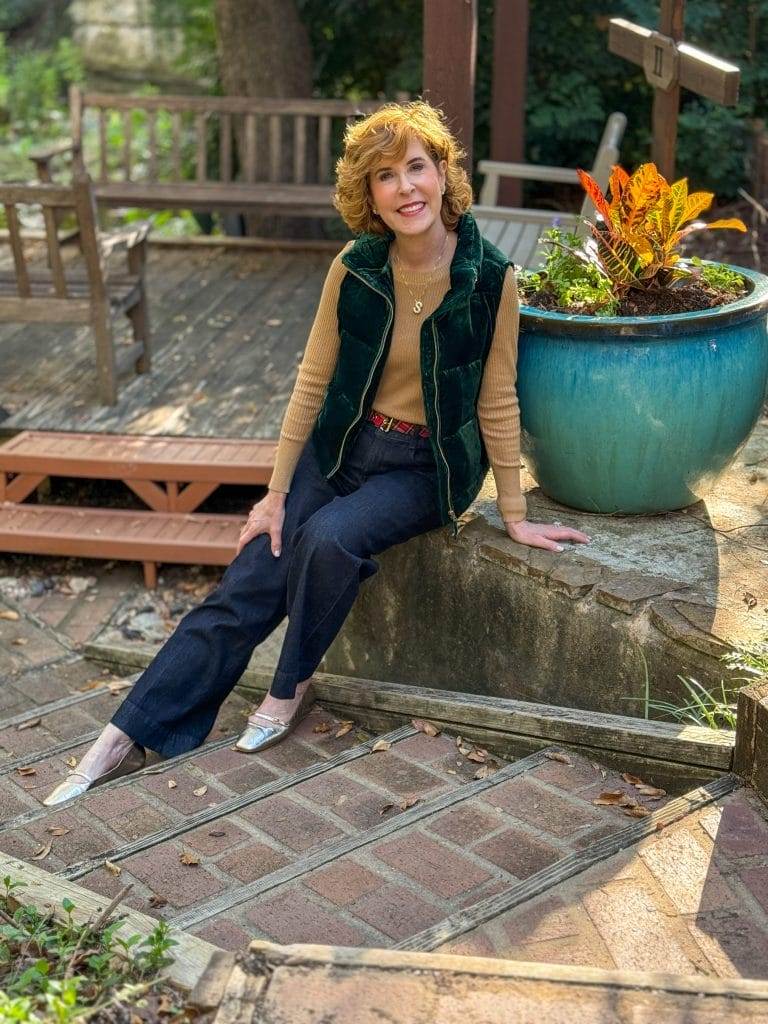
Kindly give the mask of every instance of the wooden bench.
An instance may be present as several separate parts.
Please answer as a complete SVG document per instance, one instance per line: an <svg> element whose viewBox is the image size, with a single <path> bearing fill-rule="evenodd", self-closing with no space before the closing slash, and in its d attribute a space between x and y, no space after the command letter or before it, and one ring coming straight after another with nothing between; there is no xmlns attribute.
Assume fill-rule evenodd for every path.
<svg viewBox="0 0 768 1024"><path fill-rule="evenodd" d="M382 106L378 101L353 102L329 99L286 99L169 95L142 96L87 92L73 86L70 90L71 141L31 153L41 181L52 181L54 161L67 155L76 166L85 166L93 177L97 202L105 207L180 208L201 211L254 211L292 216L333 216L333 171L346 121ZM123 144L117 149L110 141L109 125L119 119Z"/></svg>
<svg viewBox="0 0 768 1024"><path fill-rule="evenodd" d="M89 434L24 431L0 446L0 551L142 560L147 588L156 587L158 562L173 562L227 565L234 555L244 517L192 513L220 484L267 485L273 468L276 441ZM48 476L61 476L121 480L153 510L132 511L21 504Z"/></svg>
<svg viewBox="0 0 768 1024"><path fill-rule="evenodd" d="M97 231L95 208L90 178L79 173L71 186L0 184L0 201L5 211L15 270L0 272L0 322L90 323L95 339L99 398L105 404L115 404L117 397L117 378L123 369L132 366L138 374L150 371L150 334L145 285L146 243L149 227L143 224L122 232L104 236ZM21 226L24 207L40 207L45 225L48 270L39 270L27 264ZM84 267L65 265L57 230L57 219L69 211L76 219ZM132 324L133 344L116 353L113 338L113 317L126 314ZM120 246L127 250L127 273L116 275L108 271L107 258Z"/></svg>
<svg viewBox="0 0 768 1024"><path fill-rule="evenodd" d="M579 213L561 212L556 210L501 207L497 205L499 180L504 177L526 180L580 185L576 169L492 161L478 162L478 171L485 176L478 203L473 210L482 234L505 253L517 266L536 270L544 264L544 257L539 247L539 240L542 233L555 225L583 236L586 230L584 219L594 219L595 209L589 198L585 198ZM606 189L612 166L618 162L620 145L626 125L626 115L616 111L609 116L599 144L595 160L590 172L602 189Z"/></svg>

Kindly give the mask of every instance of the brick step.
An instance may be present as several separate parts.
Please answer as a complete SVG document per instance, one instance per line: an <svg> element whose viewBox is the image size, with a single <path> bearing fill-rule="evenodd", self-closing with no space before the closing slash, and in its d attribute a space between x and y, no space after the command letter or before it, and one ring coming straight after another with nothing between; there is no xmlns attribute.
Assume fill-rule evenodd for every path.
<svg viewBox="0 0 768 1024"><path fill-rule="evenodd" d="M25 505L0 503L0 551L18 553L100 558L143 561L146 586L155 587L157 562L227 565L235 555L243 517L214 514L190 514L95 508L74 508L66 506Z"/></svg>
<svg viewBox="0 0 768 1024"><path fill-rule="evenodd" d="M251 758L227 748L196 751L105 787L63 809L42 809L0 833L0 851L11 852L43 842L49 829L61 823L79 838L70 845L58 842L45 867L111 896L116 878L135 885L137 908L153 912L152 894L168 904L164 912L177 927L229 947L241 946L255 932L280 942L331 942L367 946L423 947L425 934L435 946L466 932L488 912L491 920L509 908L504 899L541 880L551 889L565 866L573 874L588 867L583 852L611 840L620 847L640 840L640 830L656 827L641 820L633 826L620 808L591 802L609 785L633 788L618 775L571 754L553 761L546 750L503 766L455 737L418 734L411 726L361 743L354 728L338 730L338 721L317 707L285 742ZM556 783L564 776L592 782L575 795ZM690 800L671 810L673 817L690 809ZM667 797L644 803L664 808Z"/></svg>
<svg viewBox="0 0 768 1024"><path fill-rule="evenodd" d="M227 948L241 948L255 935L282 943L303 942L518 957L530 931L529 957L539 959L539 941L546 949L545 961L574 956L586 964L631 967L642 943L629 939L637 915L650 952L655 928L665 942L677 926L643 909L642 892L627 890L629 913L621 919L621 887L634 849L661 843L689 822L717 811L717 804L741 796L728 776L677 799L640 792L636 781L578 755L548 749L513 763L495 763L475 747L448 735L429 736L407 726L381 737L366 738L317 707L282 744L251 757L231 749L231 736L243 722L244 702L235 694L222 708L223 739L108 785L61 809L40 807L12 819L0 833L0 852L30 860L44 850L40 865L107 897L131 882L130 906L168 918L178 928ZM691 869L705 870L689 848L674 840L670 849L642 855L642 862L662 876L674 900L684 900ZM28 803L41 798L57 780L10 775L0 782L22 791ZM750 854L765 834L741 818L732 841ZM750 926L750 941L762 952L760 933L731 897L725 908L739 919L729 934ZM681 945L697 972L725 973L702 942L698 958ZM605 791L626 793L632 806L596 802ZM607 902L602 894L616 878L617 891ZM633 805L647 808L648 815L630 818ZM52 758L60 777L66 770L61 756ZM582 903L568 905L567 893L579 892ZM711 874L714 898L724 889Z"/></svg>

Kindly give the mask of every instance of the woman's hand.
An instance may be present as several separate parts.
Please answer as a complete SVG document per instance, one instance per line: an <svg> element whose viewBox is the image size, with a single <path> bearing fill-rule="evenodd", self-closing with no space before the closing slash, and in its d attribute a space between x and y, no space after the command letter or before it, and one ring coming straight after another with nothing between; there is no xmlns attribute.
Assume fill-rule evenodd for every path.
<svg viewBox="0 0 768 1024"><path fill-rule="evenodd" d="M248 542L260 534L266 533L270 534L272 554L276 557L280 556L282 530L285 514L285 504L286 494L269 490L263 499L254 505L240 534L236 555L238 555Z"/></svg>
<svg viewBox="0 0 768 1024"><path fill-rule="evenodd" d="M525 520L517 522L505 520L505 527L508 534L511 538L520 543L553 551L562 551L563 547L557 541L570 540L579 543L590 543L590 538L582 532L571 528L558 525L539 524Z"/></svg>

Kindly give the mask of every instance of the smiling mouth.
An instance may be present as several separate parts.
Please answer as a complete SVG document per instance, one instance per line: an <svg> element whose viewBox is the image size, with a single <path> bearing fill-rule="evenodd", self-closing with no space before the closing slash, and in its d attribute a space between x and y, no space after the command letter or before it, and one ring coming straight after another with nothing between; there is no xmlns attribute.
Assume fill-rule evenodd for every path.
<svg viewBox="0 0 768 1024"><path fill-rule="evenodd" d="M398 208L397 212L407 216L412 215L420 211L426 204L420 201L421 202L411 203Z"/></svg>

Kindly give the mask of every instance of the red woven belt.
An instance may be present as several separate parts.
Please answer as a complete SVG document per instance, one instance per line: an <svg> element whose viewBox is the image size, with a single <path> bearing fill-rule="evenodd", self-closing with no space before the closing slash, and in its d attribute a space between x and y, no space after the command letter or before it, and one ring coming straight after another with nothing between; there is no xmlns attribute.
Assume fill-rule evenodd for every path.
<svg viewBox="0 0 768 1024"><path fill-rule="evenodd" d="M406 421L398 420L391 416L386 416L372 409L367 417L368 421L373 423L379 429L385 431L395 430L401 433L408 434L415 434L421 437L428 437L430 433L429 429L423 425L410 423Z"/></svg>

